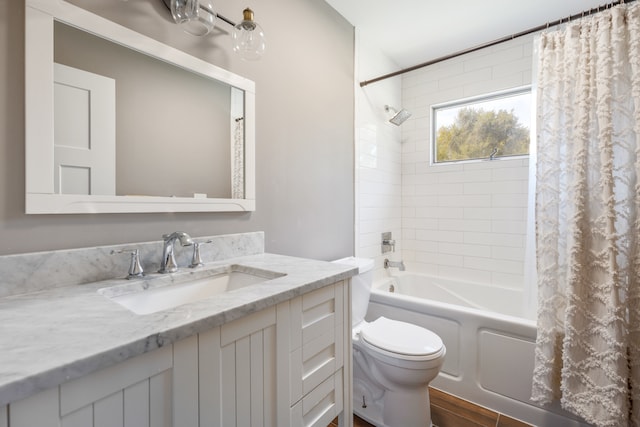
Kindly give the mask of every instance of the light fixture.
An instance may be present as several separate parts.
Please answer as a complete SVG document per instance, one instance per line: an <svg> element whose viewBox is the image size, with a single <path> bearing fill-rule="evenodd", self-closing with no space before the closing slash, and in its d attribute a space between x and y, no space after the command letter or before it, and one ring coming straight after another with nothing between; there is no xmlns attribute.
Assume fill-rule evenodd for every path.
<svg viewBox="0 0 640 427"><path fill-rule="evenodd" d="M262 27L254 21L254 12L248 7L243 10L243 20L238 24L215 12L212 0L162 0L166 6L171 12L174 22L182 26L185 32L198 36L203 36L211 32L214 27L217 18L233 27L232 37L233 41L233 49L243 60L259 60L263 55L266 48L266 39Z"/></svg>
<svg viewBox="0 0 640 427"><path fill-rule="evenodd" d="M249 7L243 10L243 20L238 24L234 26L233 35L233 48L234 52L238 53L242 59L249 60L257 60L261 58L265 51L266 47L266 40L262 27L254 21L254 13Z"/></svg>
<svg viewBox="0 0 640 427"><path fill-rule="evenodd" d="M170 8L174 21L182 27L184 31L190 34L198 36L203 36L211 32L215 25L216 18L216 14L211 0L170 0Z"/></svg>

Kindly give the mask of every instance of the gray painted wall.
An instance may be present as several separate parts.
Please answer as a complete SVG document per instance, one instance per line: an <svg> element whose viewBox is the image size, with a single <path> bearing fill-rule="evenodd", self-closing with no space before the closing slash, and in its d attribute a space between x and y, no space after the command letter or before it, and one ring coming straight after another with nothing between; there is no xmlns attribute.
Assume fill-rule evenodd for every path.
<svg viewBox="0 0 640 427"><path fill-rule="evenodd" d="M354 253L354 142L354 43L353 28L322 0L272 0L254 5L257 20L266 31L268 44L266 56L260 62L245 62L236 57L231 49L230 27L220 21L213 35L207 38L198 38L185 34L170 21L170 16L161 0L101 0L72 0L75 4L255 81L257 94L256 152L257 156L257 210L252 213L24 215L24 1L0 1L0 255L7 254L156 240L164 233L179 229L197 236L264 230L267 252L329 260ZM217 2L221 14L235 20L240 19L242 6L235 2Z"/></svg>

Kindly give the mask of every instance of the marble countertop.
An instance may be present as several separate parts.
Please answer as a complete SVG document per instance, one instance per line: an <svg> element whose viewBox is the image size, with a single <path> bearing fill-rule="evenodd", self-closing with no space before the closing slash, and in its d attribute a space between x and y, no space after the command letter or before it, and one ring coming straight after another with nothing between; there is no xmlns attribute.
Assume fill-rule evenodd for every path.
<svg viewBox="0 0 640 427"><path fill-rule="evenodd" d="M271 254L260 254L234 258L206 264L202 269L211 269L233 264L287 274L272 280L221 294L196 302L146 315L137 315L99 293L98 289L133 282L124 280L109 280L74 286L70 286L0 298L0 406L144 353L161 347L308 292L350 277L357 273L357 268L346 265ZM193 274L193 270L185 268L172 276ZM155 273L148 276L145 280L159 276Z"/></svg>

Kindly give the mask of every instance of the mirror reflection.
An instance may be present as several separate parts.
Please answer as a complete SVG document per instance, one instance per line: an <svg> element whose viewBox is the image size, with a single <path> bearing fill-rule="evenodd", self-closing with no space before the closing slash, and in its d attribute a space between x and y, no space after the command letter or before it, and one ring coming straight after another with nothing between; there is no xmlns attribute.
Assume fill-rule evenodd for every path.
<svg viewBox="0 0 640 427"><path fill-rule="evenodd" d="M55 192L63 194L128 195L231 198L242 198L242 159L244 142L242 92L226 84L186 70L59 22L54 23L54 109Z"/></svg>
<svg viewBox="0 0 640 427"><path fill-rule="evenodd" d="M48 0L26 0L25 17L25 149L26 185L25 212L31 214L157 212L234 212L255 210L255 86L254 82L66 2L52 2Z"/></svg>

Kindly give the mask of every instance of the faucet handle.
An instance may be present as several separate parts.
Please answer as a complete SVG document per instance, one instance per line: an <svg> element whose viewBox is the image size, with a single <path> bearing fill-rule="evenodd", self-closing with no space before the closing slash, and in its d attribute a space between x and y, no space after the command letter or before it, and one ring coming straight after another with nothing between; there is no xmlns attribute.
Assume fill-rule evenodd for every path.
<svg viewBox="0 0 640 427"><path fill-rule="evenodd" d="M214 241L210 240L206 240L208 241L200 242L194 242L193 247L193 252L191 264L188 266L191 268L195 268L204 265L201 258L200 253L200 245L205 244L211 243Z"/></svg>
<svg viewBox="0 0 640 427"><path fill-rule="evenodd" d="M120 250L112 250L110 254L121 253L130 253L131 255L130 265L128 273L127 279L130 279L144 276L144 272L140 262L139 255L139 249L122 249Z"/></svg>
<svg viewBox="0 0 640 427"><path fill-rule="evenodd" d="M392 233L390 232L383 232L382 234L381 249L381 253L383 254L389 252L395 252L395 248L396 242L392 237Z"/></svg>

